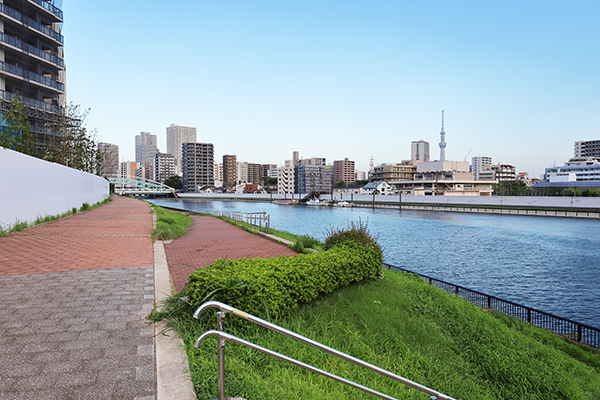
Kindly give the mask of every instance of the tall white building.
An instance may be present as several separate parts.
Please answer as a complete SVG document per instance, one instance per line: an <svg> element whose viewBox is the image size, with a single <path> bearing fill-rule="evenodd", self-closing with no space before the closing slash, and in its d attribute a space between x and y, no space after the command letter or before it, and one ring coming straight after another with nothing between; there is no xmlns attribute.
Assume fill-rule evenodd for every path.
<svg viewBox="0 0 600 400"><path fill-rule="evenodd" d="M471 163L470 170L473 174L474 180L480 180L480 173L485 170L489 168L492 164L492 158L485 156L477 156L472 158Z"/></svg>
<svg viewBox="0 0 600 400"><path fill-rule="evenodd" d="M136 163L141 164L148 162L152 164L153 162L154 151L157 150L157 136L148 132L141 132L140 135L135 136L135 158Z"/></svg>
<svg viewBox="0 0 600 400"><path fill-rule="evenodd" d="M249 182L248 181L248 162L237 162L237 178L238 182L245 183Z"/></svg>
<svg viewBox="0 0 600 400"><path fill-rule="evenodd" d="M576 141L574 145L574 158L596 157L600 157L600 140L594 140L590 141Z"/></svg>
<svg viewBox="0 0 600 400"><path fill-rule="evenodd" d="M429 142L422 140L417 141L413 141L411 144L411 159L415 160L426 161L430 161Z"/></svg>
<svg viewBox="0 0 600 400"><path fill-rule="evenodd" d="M293 194L295 187L295 173L294 160L286 160L283 167L278 168L278 182L277 182L279 194Z"/></svg>
<svg viewBox="0 0 600 400"><path fill-rule="evenodd" d="M183 143L196 143L197 138L196 133L196 128L181 126L176 124L172 124L166 128L167 138L167 153L172 154L175 158L175 162L176 166L175 171L177 175L182 175L182 147Z"/></svg>

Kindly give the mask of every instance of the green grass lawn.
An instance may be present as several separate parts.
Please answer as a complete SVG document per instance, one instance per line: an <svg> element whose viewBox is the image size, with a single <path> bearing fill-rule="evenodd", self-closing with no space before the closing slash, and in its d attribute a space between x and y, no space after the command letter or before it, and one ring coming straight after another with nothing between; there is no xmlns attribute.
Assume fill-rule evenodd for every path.
<svg viewBox="0 0 600 400"><path fill-rule="evenodd" d="M171 211L155 205L151 205L153 210L157 216L157 221L156 228L153 229L152 234L153 239L158 240L171 240L183 236L188 230L193 221L192 217L184 213Z"/></svg>
<svg viewBox="0 0 600 400"><path fill-rule="evenodd" d="M303 305L285 317L272 322L409 379L458 399L600 399L600 354L597 350L585 349L514 318L494 312L488 312L427 284L415 275L386 271L384 278L370 283L355 284ZM225 352L226 396L256 399L373 399L373 396L234 343L227 342ZM224 330L229 333L400 399L429 399L427 395L283 336L257 326L237 327L227 321L238 317L228 314ZM192 345L204 330L214 329L214 309L207 310L203 321L194 320L176 296L169 303L177 305L171 316L185 343L193 382L199 399L214 399L217 395L216 337L210 337L197 349Z"/></svg>

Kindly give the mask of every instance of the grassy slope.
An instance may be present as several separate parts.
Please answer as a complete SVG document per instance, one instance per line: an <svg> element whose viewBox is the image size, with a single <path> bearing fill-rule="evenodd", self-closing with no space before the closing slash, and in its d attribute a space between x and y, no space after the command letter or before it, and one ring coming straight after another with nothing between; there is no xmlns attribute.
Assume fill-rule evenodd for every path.
<svg viewBox="0 0 600 400"><path fill-rule="evenodd" d="M586 351L551 334L509 317L484 311L469 303L428 285L420 279L411 275L386 271L385 278L372 283L353 285L303 306L276 323L301 334L458 399L600 399L600 354ZM372 396L228 341L226 348L226 395L255 399L372 399ZM427 395L343 361L260 327L234 328L226 321L224 330L240 337L401 399L427 399ZM204 330L214 329L213 323L201 323L188 316L179 318L181 332L187 347L193 380L199 399L212 399L216 397L216 338L208 338L197 350L191 345Z"/></svg>
<svg viewBox="0 0 600 400"><path fill-rule="evenodd" d="M155 240L171 240L183 236L188 230L193 221L193 219L188 215L183 213L171 211L155 205L150 204L157 216L157 221L156 228L153 229L152 236Z"/></svg>

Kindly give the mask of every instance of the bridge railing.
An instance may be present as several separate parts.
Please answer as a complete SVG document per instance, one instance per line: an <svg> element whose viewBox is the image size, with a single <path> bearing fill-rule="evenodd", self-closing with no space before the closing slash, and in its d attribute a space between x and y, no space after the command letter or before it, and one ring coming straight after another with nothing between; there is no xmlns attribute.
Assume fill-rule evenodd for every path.
<svg viewBox="0 0 600 400"><path fill-rule="evenodd" d="M151 194L162 193L160 194L168 193L172 193L176 190L159 182L139 177L125 177L117 175L110 175L106 178L115 185L115 192L119 194L140 194L144 193Z"/></svg>
<svg viewBox="0 0 600 400"><path fill-rule="evenodd" d="M434 278L399 267L385 263L383 264L386 268L397 271L416 274L430 284L445 291L453 294L482 308L496 310L504 314L513 316L540 328L568 337L575 341L583 343L596 348L600 348L600 329L564 318L529 307L457 285Z"/></svg>

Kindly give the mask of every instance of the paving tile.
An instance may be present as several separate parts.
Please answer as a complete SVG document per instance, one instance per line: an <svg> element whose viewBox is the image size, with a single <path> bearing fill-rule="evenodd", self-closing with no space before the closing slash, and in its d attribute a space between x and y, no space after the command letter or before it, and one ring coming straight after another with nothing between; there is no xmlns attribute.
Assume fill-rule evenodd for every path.
<svg viewBox="0 0 600 400"><path fill-rule="evenodd" d="M180 291L185 285L190 274L199 268L211 265L218 258L238 259L247 258L262 258L282 256L293 256L298 254L288 247L251 233L242 230L219 219L207 216L193 216L193 223L186 235L164 245L166 255L170 273L176 290Z"/></svg>

